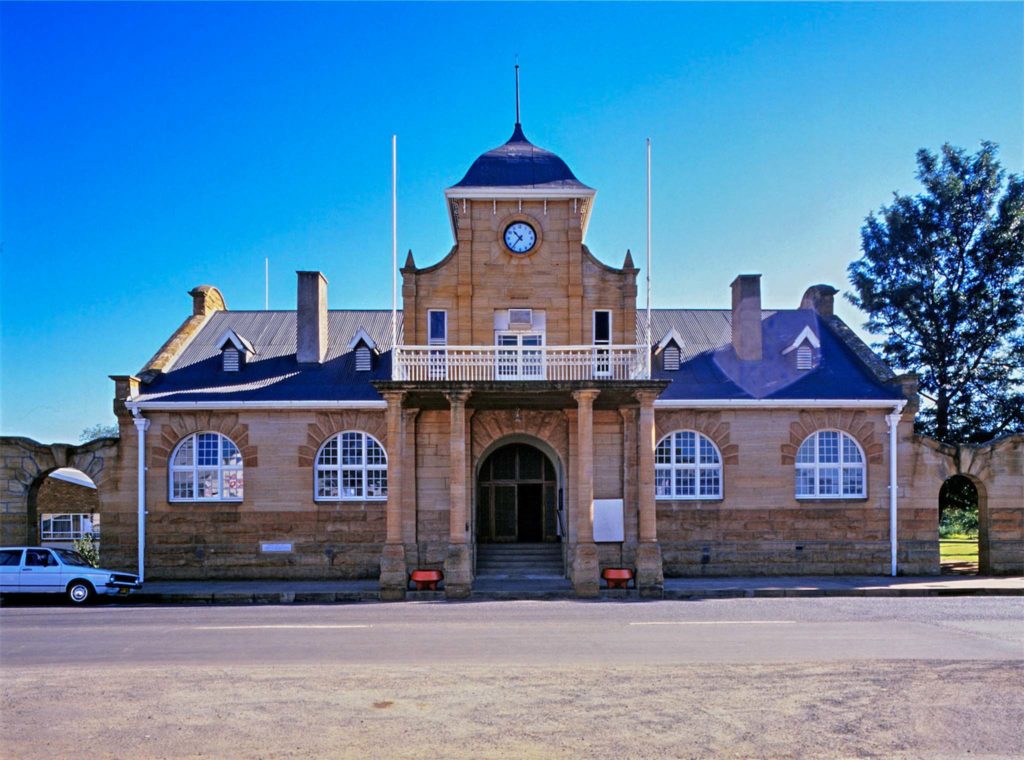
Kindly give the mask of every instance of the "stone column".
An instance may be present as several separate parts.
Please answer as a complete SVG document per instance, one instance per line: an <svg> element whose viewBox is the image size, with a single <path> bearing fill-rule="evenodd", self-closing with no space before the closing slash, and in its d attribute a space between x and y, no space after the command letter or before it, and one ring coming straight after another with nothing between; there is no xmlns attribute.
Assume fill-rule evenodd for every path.
<svg viewBox="0 0 1024 760"><path fill-rule="evenodd" d="M405 408L403 412L404 438L403 458L402 519L402 540L405 548L407 566L415 568L419 563L417 528L417 462L416 423L420 410L415 408Z"/></svg>
<svg viewBox="0 0 1024 760"><path fill-rule="evenodd" d="M402 478L404 430L402 408L404 392L397 391L383 393L386 402L388 475L388 495L386 509L386 542L382 552L380 579L380 596L382 600L404 600L408 584L407 568L402 530Z"/></svg>
<svg viewBox="0 0 1024 760"><path fill-rule="evenodd" d="M638 427L638 495L639 543L637 551L637 587L642 597L659 597L663 596L664 580L662 558L657 535L657 521L655 491L655 458L656 436L653 404L659 393L652 391L640 391L635 394L640 404Z"/></svg>
<svg viewBox="0 0 1024 760"><path fill-rule="evenodd" d="M450 406L450 448L449 461L450 495L450 529L448 553L445 564L445 589L447 598L466 598L470 594L473 580L470 547L468 540L468 512L466 422L466 402L471 392L463 390L446 393Z"/></svg>
<svg viewBox="0 0 1024 760"><path fill-rule="evenodd" d="M619 411L622 422L622 492L624 503L624 539L622 555L623 566L635 566L639 532L638 520L637 481L638 466L637 457L637 442L636 438L638 429L637 414L638 410L634 407L621 407Z"/></svg>
<svg viewBox="0 0 1024 760"><path fill-rule="evenodd" d="M572 580L577 596L590 597L599 595L599 566L597 548L593 540L593 413L593 402L600 392L595 389L585 389L572 393L578 404L577 417L577 432L576 513L575 517L576 531L576 545L573 553Z"/></svg>

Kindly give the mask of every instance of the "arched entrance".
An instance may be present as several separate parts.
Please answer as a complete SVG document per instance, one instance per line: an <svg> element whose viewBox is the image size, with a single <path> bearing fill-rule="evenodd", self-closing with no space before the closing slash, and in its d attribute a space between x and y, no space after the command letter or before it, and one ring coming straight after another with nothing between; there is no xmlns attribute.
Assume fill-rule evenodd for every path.
<svg viewBox="0 0 1024 760"><path fill-rule="evenodd" d="M523 442L511 442L503 445L486 455L478 470L476 496L476 538L479 543L553 543L560 541L559 515L559 489L558 474L554 462L539 447Z"/></svg>
<svg viewBox="0 0 1024 760"><path fill-rule="evenodd" d="M988 539L988 518L984 487L975 478L961 474L955 474L944 480L939 495L939 533L941 572L945 574L984 574L989 572Z"/></svg>

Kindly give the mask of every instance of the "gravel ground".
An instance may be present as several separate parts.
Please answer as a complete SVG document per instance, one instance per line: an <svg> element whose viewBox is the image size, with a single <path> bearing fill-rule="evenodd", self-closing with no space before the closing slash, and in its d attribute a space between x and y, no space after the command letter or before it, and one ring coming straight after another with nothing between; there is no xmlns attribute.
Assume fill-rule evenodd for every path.
<svg viewBox="0 0 1024 760"><path fill-rule="evenodd" d="M345 666L118 668L29 669L5 675L2 690L2 742L6 757L226 758L299 757L410 758L463 757L484 758L930 757L1021 757L1024 753L1024 665L1018 662L888 662L644 667L391 667ZM110 715L110 704L119 704L116 719Z"/></svg>
<svg viewBox="0 0 1024 760"><path fill-rule="evenodd" d="M898 599L740 600L608 604L564 602L236 607L17 607L0 611L0 757L64 758L416 758L890 758L1024 757L1024 601L1004 598Z"/></svg>

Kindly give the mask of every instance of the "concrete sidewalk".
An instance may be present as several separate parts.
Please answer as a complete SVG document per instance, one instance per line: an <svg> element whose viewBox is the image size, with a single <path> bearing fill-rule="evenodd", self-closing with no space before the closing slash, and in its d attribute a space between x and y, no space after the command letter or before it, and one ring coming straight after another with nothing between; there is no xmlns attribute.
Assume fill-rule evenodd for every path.
<svg viewBox="0 0 1024 760"><path fill-rule="evenodd" d="M666 578L664 598L677 600L730 598L910 596L959 596L982 595L1024 596L1024 577L932 576L928 577L769 577L723 578ZM379 601L379 584L373 580L347 581L286 581L264 580L242 581L186 581L147 581L142 590L123 600L140 603L239 604L329 603ZM573 599L572 586L566 581L511 579L504 581L486 579L476 584L471 599L477 600L520 599ZM444 599L443 592L409 592L409 600L433 601ZM600 596L604 599L638 599L637 591L605 591Z"/></svg>

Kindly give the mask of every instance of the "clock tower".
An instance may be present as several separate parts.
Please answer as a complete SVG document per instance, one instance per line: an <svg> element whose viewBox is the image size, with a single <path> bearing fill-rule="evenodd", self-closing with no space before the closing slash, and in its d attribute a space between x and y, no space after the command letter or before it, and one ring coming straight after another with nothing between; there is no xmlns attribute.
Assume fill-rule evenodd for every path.
<svg viewBox="0 0 1024 760"><path fill-rule="evenodd" d="M584 242L596 191L578 180L565 161L556 155L529 142L518 120L508 141L476 158L461 180L444 192L455 244L447 256L436 265L419 269L410 258L403 269L403 314L406 345L533 345L554 346L635 343L636 270L628 258L623 269L606 266L591 255Z"/></svg>

